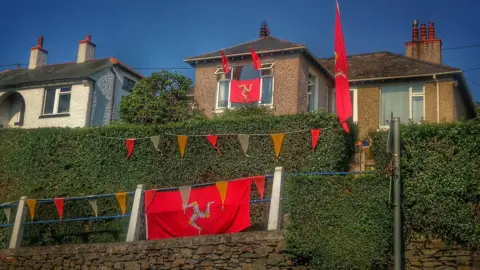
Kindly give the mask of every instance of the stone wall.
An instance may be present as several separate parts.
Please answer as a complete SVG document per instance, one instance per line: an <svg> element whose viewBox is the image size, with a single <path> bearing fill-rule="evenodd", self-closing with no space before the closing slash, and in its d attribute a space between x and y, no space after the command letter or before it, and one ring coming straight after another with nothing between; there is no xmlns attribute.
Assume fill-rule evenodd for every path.
<svg viewBox="0 0 480 270"><path fill-rule="evenodd" d="M171 239L158 241L142 241L135 243L96 244L80 245L68 245L30 248L22 248L15 250L0 250L0 270L9 269L236 269L240 270L247 269L307 269L303 266L296 266L284 253L284 239L282 231L265 232L250 232L234 234Z"/></svg>
<svg viewBox="0 0 480 270"><path fill-rule="evenodd" d="M406 269L413 270L418 270L422 269L429 270L455 270L453 269L469 270L480 269L480 253L458 245L452 245L446 246L444 242L437 239L428 241L423 238L417 238L409 243L405 251L406 265Z"/></svg>

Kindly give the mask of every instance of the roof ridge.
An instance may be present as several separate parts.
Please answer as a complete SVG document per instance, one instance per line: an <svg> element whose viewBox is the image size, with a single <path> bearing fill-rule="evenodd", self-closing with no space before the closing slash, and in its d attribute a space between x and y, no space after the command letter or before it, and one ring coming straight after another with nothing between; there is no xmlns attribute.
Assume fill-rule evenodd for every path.
<svg viewBox="0 0 480 270"><path fill-rule="evenodd" d="M245 42L232 46L226 48L222 48L222 49L209 52L201 54L204 55L209 54L216 53L223 50L235 48L246 44L260 40L262 38L257 38L259 39L252 40ZM186 59L195 58L195 56L193 56L185 58Z"/></svg>
<svg viewBox="0 0 480 270"><path fill-rule="evenodd" d="M417 62L434 66L442 68L446 68L455 69L461 71L461 70L462 69L458 68L443 64L438 64L427 61L414 58L409 57L405 55L402 55L397 53L389 52L384 52L386 53L395 56L400 57Z"/></svg>

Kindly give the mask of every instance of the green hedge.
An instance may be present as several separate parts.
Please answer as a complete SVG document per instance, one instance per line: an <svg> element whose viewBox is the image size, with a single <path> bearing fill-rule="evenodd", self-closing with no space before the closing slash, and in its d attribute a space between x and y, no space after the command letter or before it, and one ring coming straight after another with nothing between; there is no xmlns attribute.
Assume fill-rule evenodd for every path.
<svg viewBox="0 0 480 270"><path fill-rule="evenodd" d="M286 192L286 209L289 214L289 224L286 236L288 251L297 258L308 262L317 269L384 269L390 259L392 214L388 205L389 183L383 177L373 174L359 177L341 176L293 177L287 179Z"/></svg>
<svg viewBox="0 0 480 270"><path fill-rule="evenodd" d="M480 178L480 121L475 119L470 121L439 125L429 124L401 126L401 134L403 143L402 174L404 182L406 227L408 237L418 234L434 237L439 237L478 248L480 247ZM377 165L377 169L384 169L390 161L390 156L385 153L386 132L377 132L372 134L373 150Z"/></svg>
<svg viewBox="0 0 480 270"><path fill-rule="evenodd" d="M308 171L341 170L347 167L350 146L335 116L323 112L305 115L276 117L270 116L255 116L193 121L162 126L112 126L96 128L61 129L34 129L30 130L8 129L0 131L0 185L2 202L18 200L22 195L34 198L46 198L111 193L123 191L134 191L137 184L144 183L149 188L157 188L202 183L268 173L272 173L275 166L283 166L288 171ZM25 230L24 245L41 245L65 243L123 241L128 220L74 222L51 225L31 225ZM135 145L134 156L129 160L125 160L126 152L123 140L113 138L144 137L168 133L178 134L265 133L285 132L313 128L324 128L316 151L312 154L310 132L305 132L286 135L280 159L276 162L271 138L267 136L250 136L249 158L244 155L236 136L220 137L218 143L223 156L219 157L205 137L190 137L184 159L179 158L176 136L162 136L160 142L160 152L155 151L149 139L138 140ZM91 216L92 212L88 202L66 202L64 218ZM118 214L118 207L113 199L103 199L98 202L100 215ZM37 206L38 219L57 218L54 204ZM3 233L2 243L7 243L5 229ZM0 214L0 223L4 223L4 217ZM254 215L259 218L264 213Z"/></svg>

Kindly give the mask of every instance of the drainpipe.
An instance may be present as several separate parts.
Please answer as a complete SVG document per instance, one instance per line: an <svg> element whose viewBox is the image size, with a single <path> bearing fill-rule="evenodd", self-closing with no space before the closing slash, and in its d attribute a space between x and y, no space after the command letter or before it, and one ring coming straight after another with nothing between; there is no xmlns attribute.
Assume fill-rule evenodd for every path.
<svg viewBox="0 0 480 270"><path fill-rule="evenodd" d="M439 93L439 83L436 77L436 74L433 74L433 79L436 85L436 93L437 99L436 97L437 118L437 123L440 123L440 115L439 104L440 104L439 100L440 96Z"/></svg>
<svg viewBox="0 0 480 270"><path fill-rule="evenodd" d="M113 87L112 94L112 98L110 103L109 118L109 123L107 124L111 124L113 120L113 111L115 103L116 89L116 82L117 78L114 66L112 66L111 69L112 72L114 77Z"/></svg>

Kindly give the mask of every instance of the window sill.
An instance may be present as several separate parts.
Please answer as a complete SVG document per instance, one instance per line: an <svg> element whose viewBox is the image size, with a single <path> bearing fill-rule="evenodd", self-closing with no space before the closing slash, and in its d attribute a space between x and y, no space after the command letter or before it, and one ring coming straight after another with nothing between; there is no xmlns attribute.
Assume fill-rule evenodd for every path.
<svg viewBox="0 0 480 270"><path fill-rule="evenodd" d="M229 108L217 108L212 111L213 113L217 113L216 114L225 112L225 110L234 110L242 108L243 107L231 107ZM262 107L266 107L273 108L273 104L257 104L257 106Z"/></svg>
<svg viewBox="0 0 480 270"><path fill-rule="evenodd" d="M66 117L69 117L70 115L70 113L61 113L57 114L51 114L43 115L39 116L39 119L48 118Z"/></svg>

